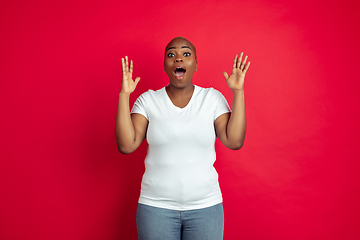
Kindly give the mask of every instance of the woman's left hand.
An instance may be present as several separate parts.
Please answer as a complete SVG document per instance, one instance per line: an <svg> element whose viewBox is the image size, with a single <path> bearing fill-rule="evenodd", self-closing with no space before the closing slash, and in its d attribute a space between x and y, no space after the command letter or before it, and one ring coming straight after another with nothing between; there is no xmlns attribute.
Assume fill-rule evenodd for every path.
<svg viewBox="0 0 360 240"><path fill-rule="evenodd" d="M243 54L243 52L241 52L240 56L236 55L233 63L233 67L232 72L230 76L225 72L223 72L223 74L230 89L235 90L244 90L244 81L245 75L250 65L250 62L246 63L248 56L245 56L244 60L243 58L242 60Z"/></svg>

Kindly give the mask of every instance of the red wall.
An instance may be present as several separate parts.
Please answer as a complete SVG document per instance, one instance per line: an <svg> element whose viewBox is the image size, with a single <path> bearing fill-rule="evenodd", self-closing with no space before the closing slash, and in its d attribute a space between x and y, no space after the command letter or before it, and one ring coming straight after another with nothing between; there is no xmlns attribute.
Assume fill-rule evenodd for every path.
<svg viewBox="0 0 360 240"><path fill-rule="evenodd" d="M114 125L121 80L121 57L127 55L135 61L134 74L142 79L132 97L132 101L148 88L157 89L167 84L168 80L162 68L164 47L170 39L178 35L188 37L197 47L199 66L194 78L194 83L204 87L212 86L222 91L230 103L232 96L222 76L222 70L230 72L234 55L244 50L252 63L246 78L246 97L248 128L245 146L239 151L230 151L217 142L218 159L216 163L224 198L225 220L225 239L274 239L278 240L299 239L360 239L360 225L359 96L360 85L359 68L360 42L358 9L360 4L356 1L327 1L323 0L287 1L274 0L242 1L65 1L8 1L1 2L0 10L0 239L34 239L39 240L58 239L95 240L136 239L135 215L146 149L145 142L134 154L124 156L117 152L114 134Z"/></svg>

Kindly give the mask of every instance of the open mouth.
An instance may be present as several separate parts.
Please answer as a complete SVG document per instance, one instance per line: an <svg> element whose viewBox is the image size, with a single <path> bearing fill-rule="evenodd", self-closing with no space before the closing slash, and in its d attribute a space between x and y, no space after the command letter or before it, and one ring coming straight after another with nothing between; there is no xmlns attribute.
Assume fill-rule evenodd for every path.
<svg viewBox="0 0 360 240"><path fill-rule="evenodd" d="M174 71L175 76L179 79L183 77L186 71L187 70L182 67L177 67Z"/></svg>

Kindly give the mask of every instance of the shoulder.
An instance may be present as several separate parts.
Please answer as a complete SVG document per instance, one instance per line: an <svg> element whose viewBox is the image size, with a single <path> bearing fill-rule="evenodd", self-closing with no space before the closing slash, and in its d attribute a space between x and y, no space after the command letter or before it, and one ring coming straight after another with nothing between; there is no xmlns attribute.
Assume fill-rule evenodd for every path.
<svg viewBox="0 0 360 240"><path fill-rule="evenodd" d="M215 99L220 99L224 98L223 94L218 90L212 87L210 87L206 88L195 85L198 90L197 91L199 96L201 97Z"/></svg>
<svg viewBox="0 0 360 240"><path fill-rule="evenodd" d="M140 99L149 100L153 98L161 97L163 94L164 88L163 88L156 90L152 90L150 89L143 93L138 97Z"/></svg>

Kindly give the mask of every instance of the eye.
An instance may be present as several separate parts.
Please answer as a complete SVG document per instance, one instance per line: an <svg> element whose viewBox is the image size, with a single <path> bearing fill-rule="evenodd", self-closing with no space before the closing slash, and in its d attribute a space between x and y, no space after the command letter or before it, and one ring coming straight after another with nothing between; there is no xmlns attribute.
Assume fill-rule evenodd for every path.
<svg viewBox="0 0 360 240"><path fill-rule="evenodd" d="M168 55L166 56L170 57L174 57L176 55L173 53L168 53Z"/></svg>
<svg viewBox="0 0 360 240"><path fill-rule="evenodd" d="M187 57L191 56L191 53L190 52L186 52L183 54L186 58Z"/></svg>

